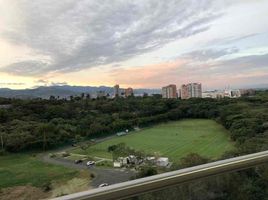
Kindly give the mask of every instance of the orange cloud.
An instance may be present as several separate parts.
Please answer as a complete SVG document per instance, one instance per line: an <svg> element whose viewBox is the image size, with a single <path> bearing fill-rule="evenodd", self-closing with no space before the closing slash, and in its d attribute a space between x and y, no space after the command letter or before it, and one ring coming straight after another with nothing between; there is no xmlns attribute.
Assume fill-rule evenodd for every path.
<svg viewBox="0 0 268 200"><path fill-rule="evenodd" d="M123 86L131 86L136 88L147 87L151 88L154 87L160 87L166 84L173 83L177 83L179 79L179 75L178 73L185 63L187 61L183 60L176 60L176 61L160 63L158 64L149 65L136 67L120 68L112 71L110 74L111 77L114 77L115 83L117 83Z"/></svg>

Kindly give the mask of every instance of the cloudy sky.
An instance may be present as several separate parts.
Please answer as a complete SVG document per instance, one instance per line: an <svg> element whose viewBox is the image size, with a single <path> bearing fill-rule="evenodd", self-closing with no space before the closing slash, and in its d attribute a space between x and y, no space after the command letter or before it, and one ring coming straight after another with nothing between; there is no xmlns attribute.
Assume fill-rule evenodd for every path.
<svg viewBox="0 0 268 200"><path fill-rule="evenodd" d="M106 85L111 86L117 83L124 87L131 86L135 88L157 88L171 83L180 84L190 82L202 82L205 88L210 89L229 87L242 87L259 84L268 84L268 0L262 0L121 0L0 0L0 87L19 88L29 88L41 85L58 85L62 84L79 85Z"/></svg>

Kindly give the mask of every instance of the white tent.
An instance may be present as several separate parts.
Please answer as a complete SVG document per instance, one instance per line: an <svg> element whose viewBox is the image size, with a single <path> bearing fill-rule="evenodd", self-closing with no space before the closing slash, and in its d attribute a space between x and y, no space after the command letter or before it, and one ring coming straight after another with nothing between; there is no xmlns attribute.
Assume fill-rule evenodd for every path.
<svg viewBox="0 0 268 200"><path fill-rule="evenodd" d="M166 157L161 157L157 159L156 163L158 166L165 167L169 164L169 159Z"/></svg>

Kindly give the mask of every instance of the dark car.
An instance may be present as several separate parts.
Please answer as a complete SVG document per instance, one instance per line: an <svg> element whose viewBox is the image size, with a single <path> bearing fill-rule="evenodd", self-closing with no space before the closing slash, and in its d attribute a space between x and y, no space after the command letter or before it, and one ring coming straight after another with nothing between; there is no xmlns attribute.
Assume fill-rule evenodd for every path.
<svg viewBox="0 0 268 200"><path fill-rule="evenodd" d="M75 164L78 164L83 162L80 158L79 160L75 160Z"/></svg>

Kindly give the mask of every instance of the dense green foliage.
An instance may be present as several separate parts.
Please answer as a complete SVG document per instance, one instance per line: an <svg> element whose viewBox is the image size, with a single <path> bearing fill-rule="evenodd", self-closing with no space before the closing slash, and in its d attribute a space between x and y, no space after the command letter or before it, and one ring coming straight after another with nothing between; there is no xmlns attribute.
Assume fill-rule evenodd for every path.
<svg viewBox="0 0 268 200"><path fill-rule="evenodd" d="M248 97L236 99L201 99L179 100L165 100L158 97L154 97L119 99L114 100L102 99L92 100L88 99L74 98L70 101L53 99L49 100L26 100L0 99L0 104L11 104L10 108L0 109L0 148L6 151L17 152L32 149L46 149L70 142L82 141L81 139L100 137L118 132L127 129L131 129L137 126L142 127L169 121L190 118L212 119L223 125L229 132L230 136L235 143L237 148L231 152L225 154L223 158L255 152L268 149L268 91L265 92L260 92L254 97ZM236 173L222 175L217 178L212 177L189 185L171 189L154 195L149 195L141 199L239 199L243 200L252 199L267 199L268 195L268 170L267 166L260 167ZM197 156L184 159L185 166L192 166L191 161L195 164L205 160ZM2 163L4 157L0 157Z"/></svg>
<svg viewBox="0 0 268 200"><path fill-rule="evenodd" d="M111 150L114 148L116 144L124 143L129 147L136 150L144 152L146 155L167 156L171 161L176 162L188 153L197 153L206 157L216 159L226 152L234 149L234 142L230 141L230 137L228 131L219 124L212 120L206 119L186 119L167 123L163 123L132 133L125 136L116 136L112 138L88 147L85 149L78 148L72 151L75 153L92 156L111 158L112 154ZM123 156L131 155L137 155L134 153L128 153Z"/></svg>
<svg viewBox="0 0 268 200"><path fill-rule="evenodd" d="M100 137L121 131L125 129L131 129L136 126L142 127L172 120L177 120L187 118L201 118L214 119L220 123L230 131L230 136L238 145L243 153L258 151L267 147L267 125L265 126L268 120L268 97L267 92L261 92L255 97L237 99L220 99L222 100L208 99L172 100L167 100L157 97L135 98L108 100L110 99L99 99L95 100L75 98L71 101L61 100L26 100L0 99L0 104L11 104L12 106L6 109L0 109L0 128L4 146L7 151L15 152L32 148L46 149L70 142L85 138Z"/></svg>

